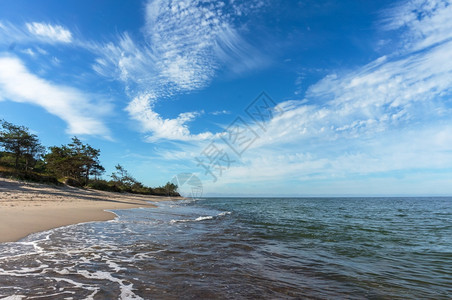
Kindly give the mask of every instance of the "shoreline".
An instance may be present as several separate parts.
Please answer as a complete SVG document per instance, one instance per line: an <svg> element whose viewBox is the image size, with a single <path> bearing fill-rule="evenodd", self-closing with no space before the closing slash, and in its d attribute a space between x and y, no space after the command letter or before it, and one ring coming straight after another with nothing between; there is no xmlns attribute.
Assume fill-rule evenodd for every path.
<svg viewBox="0 0 452 300"><path fill-rule="evenodd" d="M157 207L150 202L167 201L172 198L158 196L114 193L88 189L88 190L65 186L60 187L34 183L16 181L0 177L0 243L11 242L16 242L31 234L65 226L88 222L105 221L112 220L118 217L114 213L106 210L126 209L142 207Z"/></svg>

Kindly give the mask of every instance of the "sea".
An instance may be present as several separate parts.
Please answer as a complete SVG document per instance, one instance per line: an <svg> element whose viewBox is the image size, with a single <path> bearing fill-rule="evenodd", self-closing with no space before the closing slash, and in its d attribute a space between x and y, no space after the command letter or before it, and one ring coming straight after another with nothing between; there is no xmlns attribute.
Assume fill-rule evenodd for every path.
<svg viewBox="0 0 452 300"><path fill-rule="evenodd" d="M452 299L452 198L445 197L399 198L211 198L192 200L158 202L156 207L113 211L118 217L112 221L86 223L64 227L31 235L18 242L0 244L0 299L255 299Z"/></svg>

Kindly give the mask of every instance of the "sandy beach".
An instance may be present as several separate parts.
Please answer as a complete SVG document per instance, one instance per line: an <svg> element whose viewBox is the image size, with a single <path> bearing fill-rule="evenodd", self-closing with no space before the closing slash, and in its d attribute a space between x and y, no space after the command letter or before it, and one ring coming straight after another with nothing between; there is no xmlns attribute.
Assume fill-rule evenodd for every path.
<svg viewBox="0 0 452 300"><path fill-rule="evenodd" d="M21 182L0 178L0 242L10 242L17 241L32 233L43 231L63 226L92 221L104 221L114 219L115 215L104 210L111 209L124 209L140 207L153 207L148 201L154 202L168 200L164 197L113 193L101 191L80 189L67 186L55 187L41 184Z"/></svg>

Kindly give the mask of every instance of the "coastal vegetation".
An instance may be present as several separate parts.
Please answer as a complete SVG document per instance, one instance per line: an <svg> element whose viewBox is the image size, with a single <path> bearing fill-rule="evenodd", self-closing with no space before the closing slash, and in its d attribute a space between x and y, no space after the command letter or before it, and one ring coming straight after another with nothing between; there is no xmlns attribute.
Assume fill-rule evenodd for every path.
<svg viewBox="0 0 452 300"><path fill-rule="evenodd" d="M168 182L163 186L153 188L146 186L134 178L122 165L118 164L108 180L101 176L106 172L99 159L101 150L93 148L91 145L84 143L76 137L72 137L72 142L66 145L45 147L41 144L36 134L31 133L27 127L13 124L4 120L0 120L0 175L16 179L43 183L58 184L65 184L77 187L89 188L115 192L126 192L140 194L179 196L176 185Z"/></svg>

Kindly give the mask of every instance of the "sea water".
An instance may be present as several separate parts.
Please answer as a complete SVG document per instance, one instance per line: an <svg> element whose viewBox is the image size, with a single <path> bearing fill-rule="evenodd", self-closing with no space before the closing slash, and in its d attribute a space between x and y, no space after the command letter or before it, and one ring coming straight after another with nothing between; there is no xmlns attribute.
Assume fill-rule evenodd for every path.
<svg viewBox="0 0 452 300"><path fill-rule="evenodd" d="M74 225L32 235L16 243L0 243L0 299L248 299L252 298L281 299L452 299L452 198L211 198L192 201L171 201L157 203L158 207L114 211L118 216L115 220Z"/></svg>

